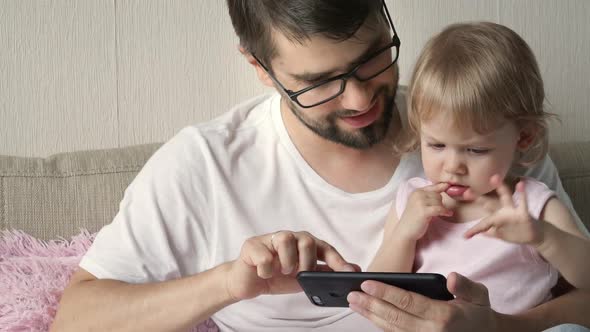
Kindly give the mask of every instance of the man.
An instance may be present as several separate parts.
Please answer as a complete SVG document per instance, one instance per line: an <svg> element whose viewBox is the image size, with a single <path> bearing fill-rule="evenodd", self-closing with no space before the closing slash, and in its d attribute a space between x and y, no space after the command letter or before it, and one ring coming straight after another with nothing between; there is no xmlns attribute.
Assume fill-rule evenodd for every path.
<svg viewBox="0 0 590 332"><path fill-rule="evenodd" d="M102 229L65 292L54 327L55 331L81 330L168 331L185 330L211 316L222 330L255 331L351 331L384 329L410 331L509 329L538 330L567 320L586 319L582 313L568 311L568 306L589 300L588 294L576 291L517 317L501 316L491 311L484 287L454 274L449 277L449 288L459 299L441 303L377 283L365 283L366 293L352 298L362 315L344 309L314 307L301 292L294 278L296 271L322 269L349 271L367 267L380 244L383 225L397 183L422 172L416 156L398 157L390 149L403 124L394 102L398 78L396 63L400 42L383 1L375 0L273 0L228 0L230 14L241 44L241 50L264 84L277 88L279 94L252 99L213 121L184 129L153 156L127 190L114 223ZM552 186L564 194L552 164L548 161L535 171Z"/></svg>

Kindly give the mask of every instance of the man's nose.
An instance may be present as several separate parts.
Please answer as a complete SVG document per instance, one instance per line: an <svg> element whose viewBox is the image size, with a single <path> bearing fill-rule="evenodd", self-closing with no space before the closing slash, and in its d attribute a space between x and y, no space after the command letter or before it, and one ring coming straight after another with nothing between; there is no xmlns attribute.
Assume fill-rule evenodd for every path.
<svg viewBox="0 0 590 332"><path fill-rule="evenodd" d="M371 106L374 96L374 92L369 82L361 82L354 78L350 78L346 83L346 87L342 95L341 103L343 108L352 110L365 111Z"/></svg>

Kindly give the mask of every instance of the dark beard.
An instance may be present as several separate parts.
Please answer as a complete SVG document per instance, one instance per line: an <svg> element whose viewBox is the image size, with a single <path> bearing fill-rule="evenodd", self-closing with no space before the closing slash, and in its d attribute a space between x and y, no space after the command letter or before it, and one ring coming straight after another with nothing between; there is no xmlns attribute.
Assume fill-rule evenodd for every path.
<svg viewBox="0 0 590 332"><path fill-rule="evenodd" d="M289 107L294 115L308 128L318 135L333 142L349 147L357 149L367 149L382 141L386 137L391 124L394 110L396 87L383 86L375 94L376 98L384 98L383 106L384 108L379 119L370 125L362 128L354 132L347 132L340 129L336 124L337 119L343 116L349 116L357 112L356 111L346 110L340 110L331 114L322 122L311 120L304 115L291 100L287 99Z"/></svg>

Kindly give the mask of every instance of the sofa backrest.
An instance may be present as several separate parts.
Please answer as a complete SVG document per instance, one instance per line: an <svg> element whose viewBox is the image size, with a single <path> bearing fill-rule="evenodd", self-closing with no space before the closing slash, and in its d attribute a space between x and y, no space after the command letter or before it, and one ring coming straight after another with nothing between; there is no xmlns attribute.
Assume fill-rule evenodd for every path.
<svg viewBox="0 0 590 332"><path fill-rule="evenodd" d="M0 156L0 229L18 229L42 239L53 239L60 236L67 238L80 232L82 228L95 232L113 219L126 188L160 144L148 144L114 149L74 152L57 154L46 158L31 158Z"/></svg>
<svg viewBox="0 0 590 332"><path fill-rule="evenodd" d="M590 141L584 142L571 142L555 144L551 145L549 153L557 168L563 185L570 198L577 213L584 224L587 230L590 230Z"/></svg>
<svg viewBox="0 0 590 332"><path fill-rule="evenodd" d="M0 229L20 229L42 239L51 239L62 236L67 238L79 232L83 228L93 232L98 230L113 219L126 188L144 164L161 144L151 144L114 149L64 153L45 158L31 158L0 156ZM559 170L565 189L569 194L579 215L586 223L587 228L590 224L590 142L552 144L550 153Z"/></svg>

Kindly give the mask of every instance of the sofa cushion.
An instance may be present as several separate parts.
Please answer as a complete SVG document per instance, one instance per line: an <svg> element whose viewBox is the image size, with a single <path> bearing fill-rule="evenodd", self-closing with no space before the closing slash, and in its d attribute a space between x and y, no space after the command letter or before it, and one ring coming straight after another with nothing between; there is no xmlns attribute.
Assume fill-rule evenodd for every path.
<svg viewBox="0 0 590 332"><path fill-rule="evenodd" d="M590 230L590 141L585 142L572 142L553 144L550 147L550 155L558 169L561 180L565 190L569 194L576 211L588 230Z"/></svg>
<svg viewBox="0 0 590 332"><path fill-rule="evenodd" d="M111 221L117 210L125 189L160 144L150 144L114 149L75 152L58 154L45 158L32 158L0 156L0 229L19 229L41 239L53 239L58 236L69 237L78 233L83 227L93 233Z"/></svg>
<svg viewBox="0 0 590 332"><path fill-rule="evenodd" d="M91 245L95 235L85 231L70 238L61 240L41 241L21 231L5 231L0 231L0 295L0 331L49 331L51 324L54 320L63 291L77 267L81 258ZM217 332L220 331L210 318L193 328L189 332Z"/></svg>
<svg viewBox="0 0 590 332"><path fill-rule="evenodd" d="M53 239L58 236L69 237L79 232L82 227L94 233L113 219L125 189L152 154L162 144L148 144L115 149L75 152L58 154L47 158L31 158L0 156L0 229L19 229L41 239ZM554 143L550 148L550 153L558 169L565 188L582 220L590 227L590 142Z"/></svg>

